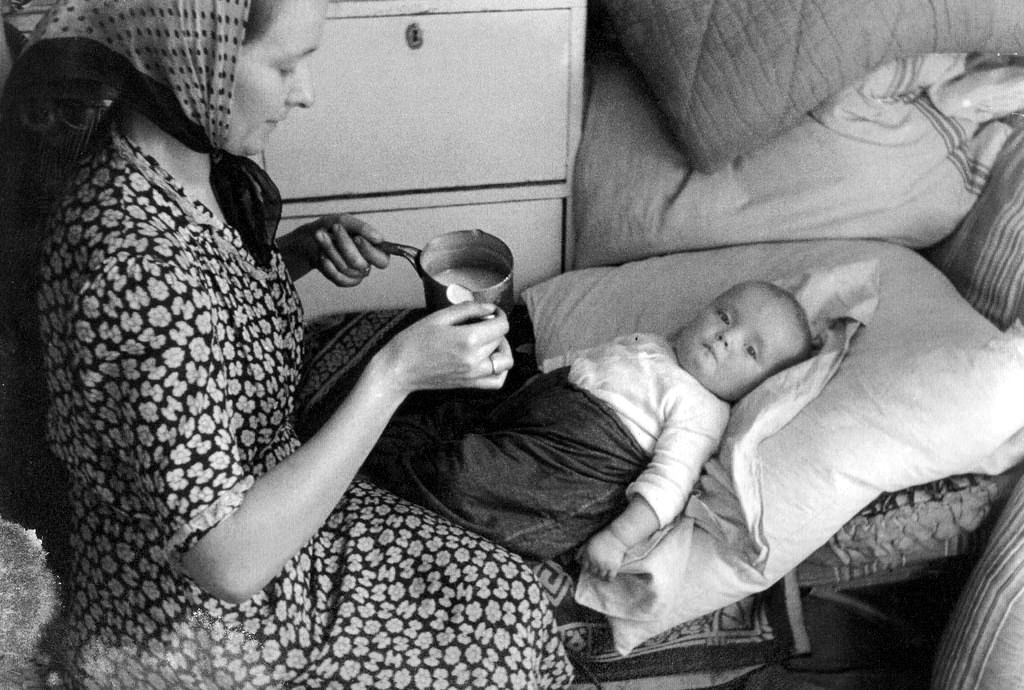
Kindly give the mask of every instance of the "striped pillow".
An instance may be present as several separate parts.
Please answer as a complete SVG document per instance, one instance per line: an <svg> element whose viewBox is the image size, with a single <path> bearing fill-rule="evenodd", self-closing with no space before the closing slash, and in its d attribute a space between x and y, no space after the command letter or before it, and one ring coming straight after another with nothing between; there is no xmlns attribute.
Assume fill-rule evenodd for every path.
<svg viewBox="0 0 1024 690"><path fill-rule="evenodd" d="M1024 542L1024 482L1018 482L992 533L992 537L963 590L961 597L947 626L938 652L931 687L937 690L953 690L1021 687L1021 652L1024 647L1024 554L1019 546Z"/></svg>
<svg viewBox="0 0 1024 690"><path fill-rule="evenodd" d="M1018 127L1009 138L995 161L991 175L978 200L953 234L927 252L929 259L946 274L961 293L976 309L1000 328L1005 328L1018 319L1024 320L1024 127Z"/></svg>

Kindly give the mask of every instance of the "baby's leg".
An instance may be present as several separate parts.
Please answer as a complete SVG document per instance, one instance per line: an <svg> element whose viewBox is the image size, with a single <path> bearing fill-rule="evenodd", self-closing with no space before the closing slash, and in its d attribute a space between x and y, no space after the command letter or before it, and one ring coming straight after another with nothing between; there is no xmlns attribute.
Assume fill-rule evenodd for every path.
<svg viewBox="0 0 1024 690"><path fill-rule="evenodd" d="M432 452L406 468L420 496L416 500L457 522L529 558L543 560L573 549L613 518L625 507L625 487L637 476L648 461L643 451L606 405L568 383L565 370L537 377L488 415L485 428L439 446Z"/></svg>

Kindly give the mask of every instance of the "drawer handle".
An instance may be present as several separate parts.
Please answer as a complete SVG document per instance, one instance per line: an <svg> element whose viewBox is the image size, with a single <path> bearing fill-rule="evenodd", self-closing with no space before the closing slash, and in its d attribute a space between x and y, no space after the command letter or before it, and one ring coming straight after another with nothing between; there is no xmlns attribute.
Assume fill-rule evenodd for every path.
<svg viewBox="0 0 1024 690"><path fill-rule="evenodd" d="M423 44L423 32L419 24L414 22L408 25L405 32L405 36L407 44L411 49L419 49Z"/></svg>

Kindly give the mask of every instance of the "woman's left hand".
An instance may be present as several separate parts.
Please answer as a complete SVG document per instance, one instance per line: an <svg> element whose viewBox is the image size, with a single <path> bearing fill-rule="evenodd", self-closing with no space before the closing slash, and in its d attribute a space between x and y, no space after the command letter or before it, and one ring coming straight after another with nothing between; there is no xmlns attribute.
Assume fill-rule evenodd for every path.
<svg viewBox="0 0 1024 690"><path fill-rule="evenodd" d="M344 287L351 287L359 284L369 273L372 267L385 268L389 262L389 256L374 245L383 240L381 233L368 223L350 214L329 214L297 228L292 232L278 239L278 245L292 279L296 280L312 269L316 269L335 284Z"/></svg>

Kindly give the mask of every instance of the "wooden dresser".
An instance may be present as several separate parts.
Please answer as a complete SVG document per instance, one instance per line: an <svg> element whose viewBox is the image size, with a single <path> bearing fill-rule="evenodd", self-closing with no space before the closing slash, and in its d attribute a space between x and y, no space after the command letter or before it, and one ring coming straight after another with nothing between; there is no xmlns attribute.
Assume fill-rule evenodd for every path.
<svg viewBox="0 0 1024 690"><path fill-rule="evenodd" d="M317 103L309 110L294 110L272 136L264 162L286 199L281 233L328 212L352 212L373 223L391 240L420 247L430 238L447 230L479 228L501 237L514 252L516 292L563 269L569 213L571 167L581 128L585 0L352 0L332 3L321 47L312 57ZM422 287L411 265L395 257L387 271L375 271L359 288L338 289L316 272L298 284L309 319L331 312L423 305Z"/></svg>

